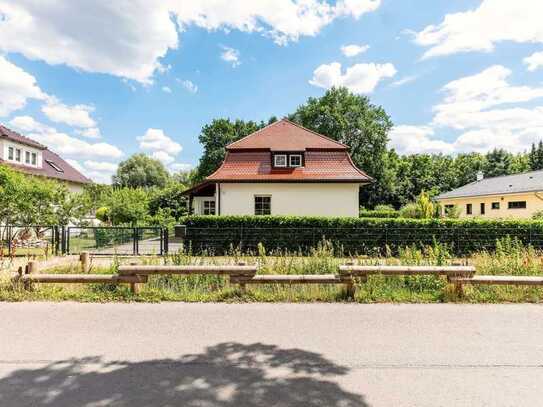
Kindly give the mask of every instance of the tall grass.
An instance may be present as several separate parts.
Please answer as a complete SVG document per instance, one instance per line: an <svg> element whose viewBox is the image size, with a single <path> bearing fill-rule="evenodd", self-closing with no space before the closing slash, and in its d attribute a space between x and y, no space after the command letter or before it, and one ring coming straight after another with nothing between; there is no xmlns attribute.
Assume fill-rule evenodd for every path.
<svg viewBox="0 0 543 407"><path fill-rule="evenodd" d="M468 259L458 259L453 256L451 248L437 242L425 247L413 246L402 248L397 256L393 256L385 248L383 256L346 258L341 249L324 240L304 257L300 253L270 252L261 244L254 253L243 253L237 248L231 248L227 256L213 256L206 252L195 257L190 250L177 252L166 257L147 258L141 261L146 264L196 265L203 264L235 264L241 261L259 266L258 274L335 274L339 265L349 261L361 264L448 265L468 261L476 266L478 274L543 275L543 254L515 239L503 238L496 242L496 252L480 252ZM0 282L0 300L67 300L90 301L289 301L341 301L348 300L341 286L323 285L253 285L244 293L235 285L230 285L227 277L208 275L186 276L159 275L150 277L139 295L133 295L126 286L96 284L88 285L36 285L32 291L26 291L5 279ZM361 303L376 302L442 302L453 301L482 302L540 302L543 298L543 290L538 288L508 287L494 286L466 287L466 295L461 299L457 298L444 277L427 276L387 277L378 275L369 277L367 283L359 284L354 300ZM109 267L95 268L93 272L114 274L122 260L115 259ZM54 272L63 273L80 272L76 269L59 268Z"/></svg>

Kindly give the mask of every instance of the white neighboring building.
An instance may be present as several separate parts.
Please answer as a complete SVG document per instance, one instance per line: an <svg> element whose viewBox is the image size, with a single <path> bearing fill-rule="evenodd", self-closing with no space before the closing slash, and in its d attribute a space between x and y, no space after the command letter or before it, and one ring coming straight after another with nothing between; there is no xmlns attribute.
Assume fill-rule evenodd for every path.
<svg viewBox="0 0 543 407"><path fill-rule="evenodd" d="M31 139L0 125L0 164L6 164L18 171L33 175L39 176L52 179L65 183L70 191L75 192L81 192L84 185L92 182L60 157L45 146Z"/></svg>
<svg viewBox="0 0 543 407"><path fill-rule="evenodd" d="M304 128L290 121L283 119L227 146L226 158L220 168L203 182L185 192L189 197L190 213L202 215L278 215L359 217L359 191L360 187L373 181L371 177L356 167L350 157L346 146L329 138Z"/></svg>

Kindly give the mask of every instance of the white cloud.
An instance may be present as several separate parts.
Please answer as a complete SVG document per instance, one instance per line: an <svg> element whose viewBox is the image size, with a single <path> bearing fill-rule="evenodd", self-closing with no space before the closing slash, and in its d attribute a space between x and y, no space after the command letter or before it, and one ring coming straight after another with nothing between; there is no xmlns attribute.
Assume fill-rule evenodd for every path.
<svg viewBox="0 0 543 407"><path fill-rule="evenodd" d="M396 81L392 82L390 86L398 87L411 82L415 81L418 77L419 76L413 75L411 76L406 76Z"/></svg>
<svg viewBox="0 0 543 407"><path fill-rule="evenodd" d="M122 151L117 147L107 143L90 143L70 136L64 133L59 132L54 128L48 126L38 122L28 116L19 116L10 121L10 125L17 129L25 131L25 135L45 145L54 151L63 155L81 158L118 158L123 155Z"/></svg>
<svg viewBox="0 0 543 407"><path fill-rule="evenodd" d="M162 129L157 129L149 128L144 135L137 138L140 148L145 150L158 151L162 151L167 153L171 155L175 155L182 151L182 146L176 142L166 135Z"/></svg>
<svg viewBox="0 0 543 407"><path fill-rule="evenodd" d="M536 52L531 55L530 56L523 59L523 64L527 65L527 69L530 71L534 71L542 67L543 67L543 51L539 52Z"/></svg>
<svg viewBox="0 0 543 407"><path fill-rule="evenodd" d="M164 151L156 151L151 154L152 158L157 160L159 161L166 166L174 162L175 158L166 152Z"/></svg>
<svg viewBox="0 0 543 407"><path fill-rule="evenodd" d="M30 59L44 61L51 65L63 64L83 71L109 74L147 84L152 83L154 72L163 72L166 68L160 62L169 50L177 48L179 41L179 33L191 26L196 26L207 30L234 29L246 32L255 32L270 37L279 45L298 40L300 36L315 36L325 26L338 17L349 16L356 18L379 7L381 0L340 0L335 5L323 0L282 0L268 1L222 0L183 1L163 0L152 1L144 0L96 0L83 6L79 2L71 0L43 1L30 0L4 1L0 2L0 51L19 53Z"/></svg>
<svg viewBox="0 0 543 407"><path fill-rule="evenodd" d="M241 64L241 63L239 59L239 51L233 48L224 46L220 47L224 50L221 54L221 59L231 64L232 67L235 68Z"/></svg>
<svg viewBox="0 0 543 407"><path fill-rule="evenodd" d="M24 132L44 132L48 131L49 127L41 123L36 121L33 117L25 115L26 116L18 116L12 119L10 122L11 125Z"/></svg>
<svg viewBox="0 0 543 407"><path fill-rule="evenodd" d="M461 52L484 51L488 52L493 50L496 43L507 41L511 41L519 43L543 43L543 25L540 20L543 13L543 2L531 0L483 0L476 9L446 15L440 25L430 25L415 35L415 41L420 45L430 47L423 56L428 57L446 55Z"/></svg>
<svg viewBox="0 0 543 407"><path fill-rule="evenodd" d="M24 70L8 61L6 58L0 55L0 116L6 116L17 110L23 108L26 104L28 99L45 99L46 95L41 90L37 84L35 78ZM2 24L0 18L0 26Z"/></svg>
<svg viewBox="0 0 543 407"><path fill-rule="evenodd" d="M171 164L169 167L172 172L182 172L191 170L193 167L193 165L191 164L185 163L181 163L178 162Z"/></svg>
<svg viewBox="0 0 543 407"><path fill-rule="evenodd" d="M182 80L178 79L179 82L183 88L184 88L191 93L197 93L198 91L198 86L193 83L192 81L188 80Z"/></svg>
<svg viewBox="0 0 543 407"><path fill-rule="evenodd" d="M93 171L103 171L111 173L113 173L117 170L118 164L114 163L97 161L87 160L84 163L85 168L89 169Z"/></svg>
<svg viewBox="0 0 543 407"><path fill-rule="evenodd" d="M85 161L83 165L79 161L72 159L65 160L72 166L84 175L89 178L98 183L111 184L112 178L117 168L117 164L106 163L93 161Z"/></svg>
<svg viewBox="0 0 543 407"><path fill-rule="evenodd" d="M235 29L246 32L258 32L270 37L278 44L283 45L291 41L297 41L300 36L314 36L325 26L338 17L347 16L358 18L365 13L376 10L380 4L381 0L340 0L334 5L322 0L305 0L301 1L285 0L263 1L231 0L206 0L176 3L175 12L179 23L182 27L193 24L208 30L227 29Z"/></svg>
<svg viewBox="0 0 543 407"><path fill-rule="evenodd" d="M400 125L394 127L389 134L390 142L391 146L395 148L398 153L403 154L426 153L440 153L449 154L454 152L454 147L453 145L442 140L432 138L434 135L434 129L429 126L422 126Z"/></svg>
<svg viewBox="0 0 543 407"><path fill-rule="evenodd" d="M75 130L76 134L77 134L83 137L91 139L97 139L101 138L101 133L99 129L94 127L90 127L92 128L82 129L77 129Z"/></svg>
<svg viewBox="0 0 543 407"><path fill-rule="evenodd" d="M433 108L434 114L431 124L423 126L397 126L391 133L391 143L400 151L409 152L440 151L444 153L477 151L486 152L495 148L503 148L514 152L527 151L533 143L543 139L543 106L535 106L531 107L520 105L543 97L543 87L513 86L507 80L511 73L509 69L496 64L476 74L451 81L443 87L444 100ZM461 132L457 138L450 142L432 138L438 129L460 130Z"/></svg>
<svg viewBox="0 0 543 407"><path fill-rule="evenodd" d="M95 1L82 8L81 3L68 0L43 2L32 0L19 0L15 2L0 1L0 13L3 17L0 21L0 49L6 52L18 52L30 59L40 59L51 65L63 64L89 72L107 73L145 83L149 83L154 72L161 66L159 60L171 48L176 48L178 44L178 37L175 25L171 19L167 1L156 2L123 0L112 2L108 0Z"/></svg>
<svg viewBox="0 0 543 407"><path fill-rule="evenodd" d="M396 70L391 63L379 64L372 63L356 64L346 69L343 75L341 71L341 64L337 62L321 65L313 72L313 77L309 82L310 84L327 89L333 86L344 86L356 93L372 93L380 81L388 77L392 77L396 74Z"/></svg>
<svg viewBox="0 0 543 407"><path fill-rule="evenodd" d="M84 128L92 128L96 126L96 122L91 118L90 113L94 112L94 107L82 104L70 106L64 104L54 97L48 98L47 103L42 106L41 110L50 120L56 123L63 123L73 127Z"/></svg>
<svg viewBox="0 0 543 407"><path fill-rule="evenodd" d="M341 47L341 51L345 56L349 57L353 57L360 54L365 52L369 49L369 45L361 45L352 44L348 45L345 45Z"/></svg>
<svg viewBox="0 0 543 407"><path fill-rule="evenodd" d="M172 92L171 88L167 86L163 86L162 89L163 92L168 93L172 93Z"/></svg>
<svg viewBox="0 0 543 407"><path fill-rule="evenodd" d="M500 65L494 65L477 74L459 79L446 84L443 89L446 95L443 102L434 107L435 116L432 124L460 129L465 129L477 127L504 127L512 129L530 126L534 121L537 123L541 114L538 109L530 109L515 107L494 108L498 106L530 101L534 99L543 97L543 87L512 86L505 80L512 74L510 70Z"/></svg>

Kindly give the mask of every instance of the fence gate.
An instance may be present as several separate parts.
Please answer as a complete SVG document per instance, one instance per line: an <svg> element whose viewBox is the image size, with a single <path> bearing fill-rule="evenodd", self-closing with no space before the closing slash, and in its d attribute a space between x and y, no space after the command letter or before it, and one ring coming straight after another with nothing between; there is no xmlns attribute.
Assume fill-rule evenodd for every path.
<svg viewBox="0 0 543 407"><path fill-rule="evenodd" d="M90 252L96 255L163 255L168 253L168 230L160 227L139 227L135 228L127 227L69 227L66 229L65 246L65 250L67 254L78 254L84 251Z"/></svg>

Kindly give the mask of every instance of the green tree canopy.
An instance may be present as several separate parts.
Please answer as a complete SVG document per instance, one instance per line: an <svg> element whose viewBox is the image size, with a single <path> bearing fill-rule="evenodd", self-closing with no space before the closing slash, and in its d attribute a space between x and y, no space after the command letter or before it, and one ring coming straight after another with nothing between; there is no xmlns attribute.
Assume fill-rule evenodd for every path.
<svg viewBox="0 0 543 407"><path fill-rule="evenodd" d="M162 188L166 185L170 177L164 165L158 160L152 158L144 154L135 154L126 160L120 163L116 173L113 177L113 184L118 187L143 188L157 187Z"/></svg>
<svg viewBox="0 0 543 407"><path fill-rule="evenodd" d="M253 121L222 119L215 119L209 124L203 127L199 136L199 140L203 147L203 154L200 159L197 171L196 178L199 182L219 168L225 157L225 147L229 144L234 142L252 133L277 120L274 116L267 123L263 122L258 123Z"/></svg>
<svg viewBox="0 0 543 407"><path fill-rule="evenodd" d="M376 179L376 183L363 189L363 201L371 206L382 201L389 193L390 186L386 178L387 172L387 151L388 133L392 127L391 119L382 107L372 104L367 97L352 93L346 87L328 89L322 97L316 98L310 98L293 113L289 117L289 119L300 124L305 127L332 138L349 146L351 157L357 166Z"/></svg>

